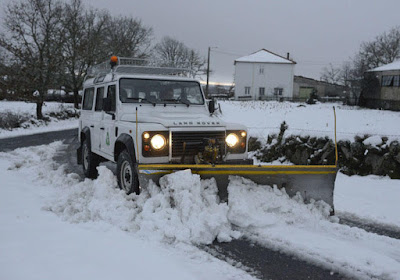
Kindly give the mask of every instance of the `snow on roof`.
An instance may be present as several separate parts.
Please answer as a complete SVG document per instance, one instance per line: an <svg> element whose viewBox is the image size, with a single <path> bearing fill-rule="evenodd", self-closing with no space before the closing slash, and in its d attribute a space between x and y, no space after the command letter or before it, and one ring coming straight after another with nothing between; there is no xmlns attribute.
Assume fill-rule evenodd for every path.
<svg viewBox="0 0 400 280"><path fill-rule="evenodd" d="M400 60L398 60L391 63L375 68L367 71L368 72L372 72L387 71L396 70L400 70Z"/></svg>
<svg viewBox="0 0 400 280"><path fill-rule="evenodd" d="M271 63L280 63L293 64L297 63L293 61L276 54L265 49L261 49L261 50L249 55L241 57L235 60L235 64L237 62L252 62Z"/></svg>

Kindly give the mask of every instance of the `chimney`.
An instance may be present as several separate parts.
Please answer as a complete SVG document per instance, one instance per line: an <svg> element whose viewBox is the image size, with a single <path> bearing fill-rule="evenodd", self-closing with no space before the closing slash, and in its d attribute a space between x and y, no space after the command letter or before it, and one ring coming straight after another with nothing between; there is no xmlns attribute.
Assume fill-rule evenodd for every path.
<svg viewBox="0 0 400 280"><path fill-rule="evenodd" d="M290 53L288 51L287 56L288 61L290 58Z"/></svg>

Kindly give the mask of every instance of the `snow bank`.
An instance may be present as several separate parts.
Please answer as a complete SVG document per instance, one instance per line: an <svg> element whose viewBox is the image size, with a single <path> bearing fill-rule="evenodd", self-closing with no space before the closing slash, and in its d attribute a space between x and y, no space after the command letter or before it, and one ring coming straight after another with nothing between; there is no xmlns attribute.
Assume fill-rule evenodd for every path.
<svg viewBox="0 0 400 280"><path fill-rule="evenodd" d="M78 128L78 119L59 120L53 119L51 122L44 126L32 126L28 128L18 128L11 130L13 131L4 130L0 130L0 139L4 138L15 137L26 135L30 135L34 134L47 132L54 131L58 131L70 129Z"/></svg>
<svg viewBox="0 0 400 280"><path fill-rule="evenodd" d="M381 177L373 175L367 176L347 176L339 172L335 184L335 193L334 200L335 206L341 215L345 215L356 216L360 218L365 219L378 224L384 224L384 227L396 227L396 230L400 231L400 205L399 201L400 195L400 180L392 179L388 177Z"/></svg>
<svg viewBox="0 0 400 280"><path fill-rule="evenodd" d="M62 188L61 192L65 195L57 195L56 199L48 203L46 209L54 212L66 220L73 222L89 222L104 221L117 226L123 230L136 232L142 236L147 236L151 233L150 238L171 242L180 241L197 244L211 244L216 238L220 241L229 241L233 238L238 238L240 234L232 229L227 217L228 207L226 203L219 204L216 185L213 181L200 181L199 175L192 175L190 170L179 172L163 177L160 184L161 188L152 184L138 196L134 194L128 195L118 189L116 179L113 173L104 166L99 166L99 177L95 180L86 180L80 183L60 182L63 187L67 183L68 189Z"/></svg>
<svg viewBox="0 0 400 280"><path fill-rule="evenodd" d="M322 201L317 202L313 201L308 204L303 204L303 199L299 193L291 199L284 189L278 189L275 185L274 187L258 185L247 179L240 177L232 177L228 188L229 198L229 220L234 224L242 228L266 227L283 224L309 226L323 220L338 220L334 217L330 218L330 213L331 207Z"/></svg>

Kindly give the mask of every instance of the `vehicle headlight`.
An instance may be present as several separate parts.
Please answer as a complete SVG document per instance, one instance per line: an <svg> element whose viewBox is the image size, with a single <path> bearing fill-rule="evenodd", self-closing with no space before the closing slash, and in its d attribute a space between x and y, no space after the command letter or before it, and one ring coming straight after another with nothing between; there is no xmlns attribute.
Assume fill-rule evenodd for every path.
<svg viewBox="0 0 400 280"><path fill-rule="evenodd" d="M239 142L239 138L235 133L231 133L226 137L226 141L225 139L227 145L232 148L232 147L236 146Z"/></svg>
<svg viewBox="0 0 400 280"><path fill-rule="evenodd" d="M166 140L164 136L159 134L157 134L152 137L150 142L153 149L158 150L160 150L165 147L166 143Z"/></svg>

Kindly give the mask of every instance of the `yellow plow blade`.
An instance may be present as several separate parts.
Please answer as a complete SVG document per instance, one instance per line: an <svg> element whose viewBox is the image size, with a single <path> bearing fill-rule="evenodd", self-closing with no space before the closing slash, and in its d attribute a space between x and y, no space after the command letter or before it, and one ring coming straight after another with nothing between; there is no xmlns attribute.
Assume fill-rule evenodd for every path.
<svg viewBox="0 0 400 280"><path fill-rule="evenodd" d="M275 185L279 188L285 188L288 195L294 196L298 191L307 203L311 199L318 200L322 200L333 207L333 195L336 176L338 168L334 165L309 166L293 165L264 165L260 166L252 165L215 165L201 164L197 165L185 164L139 164L138 169L140 186L145 187L150 179L158 184L161 177L167 174L181 170L191 169L192 174L199 174L202 179L206 179L215 178L219 191L219 195L223 201L228 198L227 189L229 182L229 176L240 176L249 179L258 184L271 186Z"/></svg>

